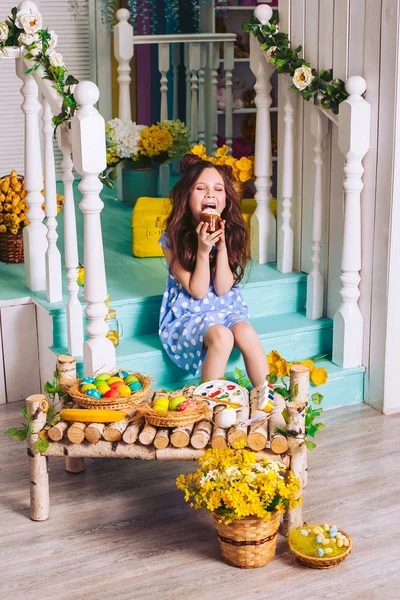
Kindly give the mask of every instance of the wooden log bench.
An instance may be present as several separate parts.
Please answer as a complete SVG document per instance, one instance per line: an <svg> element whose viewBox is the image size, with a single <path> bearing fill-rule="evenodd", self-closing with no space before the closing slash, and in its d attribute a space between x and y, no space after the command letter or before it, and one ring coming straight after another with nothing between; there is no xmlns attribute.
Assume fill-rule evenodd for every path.
<svg viewBox="0 0 400 600"><path fill-rule="evenodd" d="M71 473L79 473L85 470L85 458L129 458L147 460L173 460L177 461L196 460L210 447L223 448L239 439L245 440L248 448L256 452L257 457L280 461L300 479L302 486L306 486L306 449L304 444L305 414L309 386L301 384L301 377L308 376L302 365L298 365L298 375L293 378L298 389L297 402L286 403L289 417L288 429L300 433L298 438L288 438L276 432L275 427L286 427L282 414L286 402L276 393L274 410L271 418L259 427L255 424L227 430L220 427L218 421L218 409L214 413L213 422L203 421L185 427L172 429L155 427L146 423L144 418L133 409L126 412L126 419L115 423L83 423L60 421L49 429L45 428L48 403L45 396L39 394L27 397L27 410L31 420L32 433L27 436L27 449L30 466L30 518L35 521L42 521L49 518L49 482L47 464L49 457L61 457L66 459L66 470ZM259 390L255 388L250 393L247 404L238 414L238 420L245 420L249 416L256 416ZM284 530L302 523L302 511L300 506L284 515ZM48 438L49 446L45 452L37 452L36 443L39 438ZM152 400L155 392L151 392L148 401Z"/></svg>

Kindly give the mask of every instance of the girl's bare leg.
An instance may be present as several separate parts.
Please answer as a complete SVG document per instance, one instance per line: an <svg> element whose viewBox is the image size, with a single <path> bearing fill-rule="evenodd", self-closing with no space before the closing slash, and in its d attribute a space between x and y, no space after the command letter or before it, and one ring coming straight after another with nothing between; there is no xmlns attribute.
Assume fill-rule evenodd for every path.
<svg viewBox="0 0 400 600"><path fill-rule="evenodd" d="M247 321L241 321L232 326L232 331L234 338L234 346L239 349L243 356L247 373L253 386L255 387L263 383L268 372L268 365L266 356L256 332L252 326Z"/></svg>
<svg viewBox="0 0 400 600"><path fill-rule="evenodd" d="M204 345L207 350L202 369L201 378L209 380L217 379L223 377L225 373L230 354L232 350L234 342L234 334L226 327L218 324L209 327L204 336Z"/></svg>

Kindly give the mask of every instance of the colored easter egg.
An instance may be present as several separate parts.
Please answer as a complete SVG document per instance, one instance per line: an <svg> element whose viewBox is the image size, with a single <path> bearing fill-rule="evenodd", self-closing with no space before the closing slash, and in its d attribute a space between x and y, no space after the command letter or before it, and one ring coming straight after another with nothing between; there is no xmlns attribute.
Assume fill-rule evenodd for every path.
<svg viewBox="0 0 400 600"><path fill-rule="evenodd" d="M91 383L88 383L81 386L81 390L84 394L87 390L92 389L96 389L96 387L95 385Z"/></svg>
<svg viewBox="0 0 400 600"><path fill-rule="evenodd" d="M132 392L134 392L138 391L143 388L142 387L141 383L138 381L133 381L128 384Z"/></svg>
<svg viewBox="0 0 400 600"><path fill-rule="evenodd" d="M117 386L119 387L117 389L122 398L123 397L129 397L132 393L131 389L126 385L120 385L122 386Z"/></svg>
<svg viewBox="0 0 400 600"><path fill-rule="evenodd" d="M328 554L332 554L333 550L331 547L325 549L325 554L330 555Z"/></svg>
<svg viewBox="0 0 400 600"><path fill-rule="evenodd" d="M128 384L132 382L137 382L138 380L136 376L132 375L128 375L125 379L125 383Z"/></svg>
<svg viewBox="0 0 400 600"><path fill-rule="evenodd" d="M101 380L106 381L111 378L110 374L106 373L101 373L97 375L96 376L96 380Z"/></svg>
<svg viewBox="0 0 400 600"><path fill-rule="evenodd" d="M322 543L323 541L323 537L320 535L319 534L316 538L316 542L318 543Z"/></svg>
<svg viewBox="0 0 400 600"><path fill-rule="evenodd" d="M324 524L323 528L325 529L323 530L329 531L330 527L328 524Z"/></svg>
<svg viewBox="0 0 400 600"><path fill-rule="evenodd" d="M107 380L108 386L109 384L111 388L111 384L117 381L120 381L124 383L124 380L120 377L116 376L112 376Z"/></svg>
<svg viewBox="0 0 400 600"><path fill-rule="evenodd" d="M96 389L90 388L92 389L88 389L85 391L85 395L94 398L101 398L101 393Z"/></svg>
<svg viewBox="0 0 400 600"><path fill-rule="evenodd" d="M94 384L98 389L100 385L108 385L106 381L102 379L95 379Z"/></svg>
<svg viewBox="0 0 400 600"><path fill-rule="evenodd" d="M111 389L104 381L100 384L99 384L97 388L99 392L100 392L103 397L107 391L108 392Z"/></svg>
<svg viewBox="0 0 400 600"><path fill-rule="evenodd" d="M88 384L94 384L95 380L93 377L86 377L82 380L81 385Z"/></svg>
<svg viewBox="0 0 400 600"><path fill-rule="evenodd" d="M104 397L109 398L118 398L120 397L120 393L119 393L118 389L111 389L105 393L104 396Z"/></svg>
<svg viewBox="0 0 400 600"><path fill-rule="evenodd" d="M169 399L166 397L158 397L153 403L153 408L160 406L164 408L166 410L168 410L169 406Z"/></svg>
<svg viewBox="0 0 400 600"><path fill-rule="evenodd" d="M115 381L111 383L107 383L111 389L114 389L125 385L123 381Z"/></svg>
<svg viewBox="0 0 400 600"><path fill-rule="evenodd" d="M308 531L303 529L301 531L300 529L300 534L304 536L308 536Z"/></svg>
<svg viewBox="0 0 400 600"><path fill-rule="evenodd" d="M337 545L339 548L343 547L344 544L343 539L344 538L339 538L337 541Z"/></svg>
<svg viewBox="0 0 400 600"><path fill-rule="evenodd" d="M157 412L161 412L166 413L168 412L168 407L166 407L162 405L155 405L154 407L153 405L153 410Z"/></svg>
<svg viewBox="0 0 400 600"><path fill-rule="evenodd" d="M129 376L129 373L127 371L123 370L119 370L117 374L115 375L122 377L124 379Z"/></svg>
<svg viewBox="0 0 400 600"><path fill-rule="evenodd" d="M318 547L317 553L319 557L323 557L325 553L324 550L325 549L319 548Z"/></svg>
<svg viewBox="0 0 400 600"><path fill-rule="evenodd" d="M177 410L181 412L182 411L188 409L194 408L197 406L197 402L194 400L185 400L187 401L183 402L179 405Z"/></svg>
<svg viewBox="0 0 400 600"><path fill-rule="evenodd" d="M328 545L330 543L330 539L328 538L324 538L322 542L323 545Z"/></svg>
<svg viewBox="0 0 400 600"><path fill-rule="evenodd" d="M183 396L178 396L171 399L169 405L169 410L177 411L179 405L186 401L186 398Z"/></svg>

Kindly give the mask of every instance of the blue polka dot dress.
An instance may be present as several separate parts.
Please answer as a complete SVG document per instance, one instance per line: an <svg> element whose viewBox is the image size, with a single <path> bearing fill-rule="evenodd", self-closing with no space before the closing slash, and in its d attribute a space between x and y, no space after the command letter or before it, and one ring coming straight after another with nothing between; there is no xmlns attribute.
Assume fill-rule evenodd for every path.
<svg viewBox="0 0 400 600"><path fill-rule="evenodd" d="M221 297L217 295L212 284L209 287L208 293L204 299L197 299L190 295L183 286L168 269L168 275L160 312L159 335L164 349L173 362L183 369L194 375L199 374L205 355L203 348L204 335L208 328L217 324L223 325L230 329L238 322L249 320L247 304L243 299L238 286L233 286L229 292ZM159 242L162 247L170 247L164 230Z"/></svg>

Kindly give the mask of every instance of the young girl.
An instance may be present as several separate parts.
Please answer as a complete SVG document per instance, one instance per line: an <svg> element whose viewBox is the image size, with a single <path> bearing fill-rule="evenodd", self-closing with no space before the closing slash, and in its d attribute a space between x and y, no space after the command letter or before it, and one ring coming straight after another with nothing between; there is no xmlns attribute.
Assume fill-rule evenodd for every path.
<svg viewBox="0 0 400 600"><path fill-rule="evenodd" d="M254 387L263 383L268 372L266 356L256 333L250 324L246 302L242 298L238 284L243 277L246 263L247 235L234 187L231 167L212 164L193 155L186 155L182 162L183 175L171 191L172 211L166 223L166 229L159 241L169 266L168 277L161 308L159 335L164 348L173 362L195 375L201 370L201 378L211 380L224 376L229 357L234 346L243 354L246 370ZM216 209L221 215L221 228L214 233L208 233L208 225L202 221L202 210L205 206Z"/></svg>

